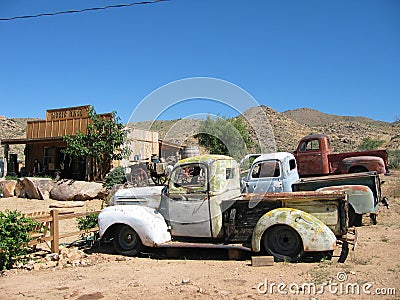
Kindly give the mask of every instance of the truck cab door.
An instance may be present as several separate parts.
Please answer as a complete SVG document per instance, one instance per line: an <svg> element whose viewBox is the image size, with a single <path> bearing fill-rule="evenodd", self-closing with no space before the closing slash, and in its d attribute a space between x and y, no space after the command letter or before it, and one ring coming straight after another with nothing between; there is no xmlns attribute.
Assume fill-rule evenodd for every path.
<svg viewBox="0 0 400 300"><path fill-rule="evenodd" d="M294 158L290 157L286 157L286 158L283 164L283 178L282 182L283 186L283 192L292 192L292 184L298 181L299 180L299 176L297 168L296 160Z"/></svg>
<svg viewBox="0 0 400 300"><path fill-rule="evenodd" d="M249 173L249 179L247 184L248 186L247 191L250 193L255 193L278 192L283 192L282 173L282 166L280 161L276 160L267 160L265 161L261 161L253 165Z"/></svg>
<svg viewBox="0 0 400 300"><path fill-rule="evenodd" d="M159 209L170 226L172 236L187 237L197 237L208 238L212 237L208 187L208 171L206 165L195 163L178 166L172 172L168 186L163 193L161 205Z"/></svg>
<svg viewBox="0 0 400 300"><path fill-rule="evenodd" d="M300 175L310 175L325 174L323 166L324 166L322 154L320 150L320 144L318 139L314 139L310 140L303 140L298 150L297 155L298 170Z"/></svg>

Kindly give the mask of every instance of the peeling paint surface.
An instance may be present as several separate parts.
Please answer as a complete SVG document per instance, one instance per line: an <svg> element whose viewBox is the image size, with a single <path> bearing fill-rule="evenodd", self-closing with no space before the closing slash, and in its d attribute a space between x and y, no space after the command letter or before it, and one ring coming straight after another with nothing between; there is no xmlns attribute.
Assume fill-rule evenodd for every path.
<svg viewBox="0 0 400 300"><path fill-rule="evenodd" d="M253 232L252 241L252 247L253 251L258 252L261 250L261 240L265 231L270 227L274 225L281 224L290 226L298 232L303 242L304 251L308 252L311 251L327 251L334 250L336 246L336 236L324 223L315 217L309 214L299 210L291 208L279 208L272 210L262 216L258 222Z"/></svg>
<svg viewBox="0 0 400 300"><path fill-rule="evenodd" d="M211 237L216 238L221 238L224 236L222 220L222 202L227 199L233 199L240 196L240 188L239 190L240 176L239 165L233 158L221 155L201 155L203 156L192 157L179 161L172 172L171 180L169 184L169 191L170 197L178 198L181 197L189 199L194 197L193 191L197 193L200 192L194 188L189 189L175 186L173 176L174 172L180 168L194 164L201 165L207 167L208 191L209 202L208 199L205 204L209 205L208 215L206 220L211 220L211 228L209 228Z"/></svg>
<svg viewBox="0 0 400 300"><path fill-rule="evenodd" d="M378 205L375 201L374 196L371 190L368 186L358 185L343 185L339 186L333 186L321 188L316 191L343 191L347 193L348 197L348 202L352 205L354 209L357 214L361 214L375 212L378 210Z"/></svg>
<svg viewBox="0 0 400 300"><path fill-rule="evenodd" d="M125 188L117 190L112 198L110 205L130 205L132 204L145 205L149 207L156 208L160 205L161 193L163 186L147 186L145 187L139 187Z"/></svg>
<svg viewBox="0 0 400 300"><path fill-rule="evenodd" d="M164 219L161 214L157 212L152 208L139 205L119 205L115 206L111 206L106 208L101 211L98 218L100 239L102 237L108 228L114 224L124 224L128 225L135 230L141 239L143 245L153 247L170 241L171 237Z"/></svg>

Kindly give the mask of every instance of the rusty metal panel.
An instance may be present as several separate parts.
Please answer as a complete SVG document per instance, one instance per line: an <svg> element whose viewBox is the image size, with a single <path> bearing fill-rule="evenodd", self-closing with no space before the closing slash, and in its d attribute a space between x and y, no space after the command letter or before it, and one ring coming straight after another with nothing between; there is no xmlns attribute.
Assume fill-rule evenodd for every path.
<svg viewBox="0 0 400 300"><path fill-rule="evenodd" d="M302 192L280 192L276 193L254 194L243 194L241 198L245 200L258 201L267 201L269 200L284 201L288 200L293 201L310 201L331 200L335 200L340 199L338 200L346 201L347 197L345 192L340 191L330 192L300 191Z"/></svg>
<svg viewBox="0 0 400 300"><path fill-rule="evenodd" d="M237 201L249 201L249 206L254 207L263 202L282 202L282 207L295 208L304 211L314 216L319 219L325 224L338 236L342 235L347 230L347 226L346 222L347 218L347 195L344 191L324 192L304 191L306 192L287 192L259 194L250 194L242 195L242 200Z"/></svg>
<svg viewBox="0 0 400 300"><path fill-rule="evenodd" d="M347 185L361 185L368 186L372 191L377 202L379 202L381 197L381 192L379 175L374 172L370 172L366 173L359 173L349 174L333 175L317 177L303 178L298 181L292 185L293 191L314 191L320 188L332 186Z"/></svg>

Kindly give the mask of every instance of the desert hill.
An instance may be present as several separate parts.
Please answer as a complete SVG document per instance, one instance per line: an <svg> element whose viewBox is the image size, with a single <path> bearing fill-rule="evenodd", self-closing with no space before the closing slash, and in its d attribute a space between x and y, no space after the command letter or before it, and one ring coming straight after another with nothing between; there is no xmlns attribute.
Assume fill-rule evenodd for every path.
<svg viewBox="0 0 400 300"><path fill-rule="evenodd" d="M338 116L325 114L316 110L306 109L299 109L280 113L267 106L261 106L252 108L244 112L242 116L247 124L254 124L259 130L250 126L248 128L255 143L257 139L255 132L261 132L259 138L266 151L291 151L295 149L299 140L306 135L314 133L321 133L328 134L331 138L332 145L335 151L349 151L356 150L364 138L384 140L385 142L383 146L389 149L400 149L400 123L390 123L378 121L362 117ZM131 126L158 131L162 140L166 136L173 136L172 142L177 144L196 143L192 137L196 132L200 125L200 120L181 119L177 120L133 123Z"/></svg>
<svg viewBox="0 0 400 300"><path fill-rule="evenodd" d="M9 139L26 138L26 124L28 120L33 120L28 118L24 119L20 118L16 119L9 119L3 116L0 116L0 139ZM15 153L18 155L18 159L24 161L24 145L11 145L8 153ZM4 156L3 155L3 150L0 151L0 157Z"/></svg>
<svg viewBox="0 0 400 300"><path fill-rule="evenodd" d="M305 108L288 111L281 113L267 106L253 107L237 118L244 118L253 141L260 143L265 151L293 151L296 147L298 142L303 136L313 133L324 133L330 136L334 151L349 151L356 150L364 138L384 140L383 147L393 150L400 149L400 122L389 123L377 121L362 117L338 116L326 114L315 110ZM194 145L198 141L192 137L198 132L201 121L192 119L179 119L175 120L164 120L130 123L131 127L140 128L159 132L159 137L169 142L183 145L187 144ZM0 140L6 138L25 138L26 123L29 119L8 119L0 116ZM23 145L17 145L10 149L10 153L18 153L19 159L23 159Z"/></svg>
<svg viewBox="0 0 400 300"><path fill-rule="evenodd" d="M282 113L291 119L297 121L298 123L313 127L326 125L331 123L342 122L354 122L376 126L384 126L390 124L388 123L374 120L369 118L358 116L340 116L331 114L327 114L314 109L304 108L300 108L293 110L289 110Z"/></svg>

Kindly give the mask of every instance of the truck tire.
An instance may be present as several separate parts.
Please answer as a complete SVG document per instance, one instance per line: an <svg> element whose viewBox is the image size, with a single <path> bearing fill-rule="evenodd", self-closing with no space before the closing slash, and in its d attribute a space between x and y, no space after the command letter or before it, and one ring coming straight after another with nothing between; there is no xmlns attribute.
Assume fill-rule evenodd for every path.
<svg viewBox="0 0 400 300"><path fill-rule="evenodd" d="M302 241L300 236L295 229L287 225L282 225L274 225L267 229L263 236L263 242L265 250L277 260L275 261L280 261L295 262L301 259L304 254Z"/></svg>
<svg viewBox="0 0 400 300"><path fill-rule="evenodd" d="M119 254L127 256L134 256L138 254L142 248L142 244L139 236L134 229L129 226L125 225L120 225L115 231L114 240L113 238L114 247Z"/></svg>
<svg viewBox="0 0 400 300"><path fill-rule="evenodd" d="M354 209L352 205L349 205L348 210L349 223L349 227L356 226L354 227L358 227L362 226L362 214L357 214Z"/></svg>

